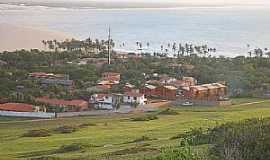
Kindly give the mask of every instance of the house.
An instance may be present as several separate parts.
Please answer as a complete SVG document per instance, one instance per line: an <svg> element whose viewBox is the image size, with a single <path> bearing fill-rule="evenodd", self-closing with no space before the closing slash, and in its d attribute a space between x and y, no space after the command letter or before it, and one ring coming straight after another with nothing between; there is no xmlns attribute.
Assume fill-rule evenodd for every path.
<svg viewBox="0 0 270 160"><path fill-rule="evenodd" d="M33 73L29 73L28 76L29 78L44 79L69 79L69 76L68 75L58 74L49 73L43 72L31 72Z"/></svg>
<svg viewBox="0 0 270 160"><path fill-rule="evenodd" d="M127 104L133 104L144 105L147 101L147 100L144 95L145 94L133 92L126 92L128 93L124 93L123 100L124 103Z"/></svg>
<svg viewBox="0 0 270 160"><path fill-rule="evenodd" d="M0 97L0 104L8 103L8 98L6 98Z"/></svg>
<svg viewBox="0 0 270 160"><path fill-rule="evenodd" d="M74 82L73 80L69 80L55 79L41 79L40 82L42 85L61 85L67 87L73 87L74 83Z"/></svg>
<svg viewBox="0 0 270 160"><path fill-rule="evenodd" d="M156 95L158 97L169 100L175 100L177 95L177 89L176 87L167 85L168 86L160 86L156 88L155 96Z"/></svg>
<svg viewBox="0 0 270 160"><path fill-rule="evenodd" d="M0 60L0 66L8 65L6 64L8 63L2 60Z"/></svg>
<svg viewBox="0 0 270 160"><path fill-rule="evenodd" d="M33 72L28 74L28 78L32 79L33 80L37 81L42 85L61 85L67 87L73 87L74 83L73 80L69 80L69 75L57 74L41 72Z"/></svg>
<svg viewBox="0 0 270 160"><path fill-rule="evenodd" d="M162 84L168 84L176 81L178 79L171 77L170 77L167 75L161 75L159 78L159 82Z"/></svg>
<svg viewBox="0 0 270 160"><path fill-rule="evenodd" d="M88 102L83 100L71 100L55 99L51 99L47 97L39 97L41 98L36 98L35 101L40 103L56 107L63 109L63 112L73 112L84 111L88 110Z"/></svg>
<svg viewBox="0 0 270 160"><path fill-rule="evenodd" d="M120 75L121 77L120 73L112 72L104 72L103 74L102 72L102 77L101 79L98 83L98 85L105 85L110 87L110 88L114 85L116 85L120 83Z"/></svg>
<svg viewBox="0 0 270 160"><path fill-rule="evenodd" d="M183 81L189 86L192 86L197 84L197 80L193 77L183 77L182 80Z"/></svg>
<svg viewBox="0 0 270 160"><path fill-rule="evenodd" d="M123 92L132 92L137 89L136 88L134 85L127 83L126 83L123 88Z"/></svg>
<svg viewBox="0 0 270 160"><path fill-rule="evenodd" d="M95 85L97 86L93 86L86 89L88 92L93 93L102 93L103 91L103 93L108 91L111 87L112 86L104 85Z"/></svg>
<svg viewBox="0 0 270 160"><path fill-rule="evenodd" d="M111 110L115 108L120 107L120 104L121 106L123 100L122 99L123 95L121 94L94 94L94 96L93 94L89 100L89 104L92 106L96 109L102 109Z"/></svg>
<svg viewBox="0 0 270 160"><path fill-rule="evenodd" d="M113 108L113 96L110 94L95 94L93 95L92 95L89 101L89 104L93 106L96 109L105 109L112 110Z"/></svg>
<svg viewBox="0 0 270 160"><path fill-rule="evenodd" d="M119 82L121 78L121 74L116 72L106 72L102 73L102 80L105 81L114 81L119 83Z"/></svg>
<svg viewBox="0 0 270 160"><path fill-rule="evenodd" d="M213 101L217 101L226 98L227 94L227 86L224 85L219 83L212 83L210 84L205 84L201 85L191 86L189 92L186 93L186 97L190 98L188 99L196 100Z"/></svg>
<svg viewBox="0 0 270 160"><path fill-rule="evenodd" d="M6 111L21 112L46 112L46 109L41 109L40 107L29 104L19 103L3 103L5 104L0 104L0 110L2 111Z"/></svg>
<svg viewBox="0 0 270 160"><path fill-rule="evenodd" d="M157 87L153 85L147 84L141 88L140 89L140 93L144 94L146 97L152 97L156 95L156 89Z"/></svg>

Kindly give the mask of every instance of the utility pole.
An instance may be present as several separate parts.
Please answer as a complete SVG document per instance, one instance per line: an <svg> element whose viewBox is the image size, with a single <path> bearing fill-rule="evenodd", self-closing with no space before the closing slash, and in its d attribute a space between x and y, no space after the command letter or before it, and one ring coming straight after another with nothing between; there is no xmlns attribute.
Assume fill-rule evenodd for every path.
<svg viewBox="0 0 270 160"><path fill-rule="evenodd" d="M111 64L111 32L110 34L111 31L109 26L108 40L108 64Z"/></svg>

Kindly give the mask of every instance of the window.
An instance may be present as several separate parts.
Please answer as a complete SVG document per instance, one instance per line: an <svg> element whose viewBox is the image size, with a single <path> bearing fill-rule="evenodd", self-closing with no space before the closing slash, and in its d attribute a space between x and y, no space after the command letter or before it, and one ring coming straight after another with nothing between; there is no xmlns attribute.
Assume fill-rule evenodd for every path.
<svg viewBox="0 0 270 160"><path fill-rule="evenodd" d="M137 100L137 97L132 98L135 100Z"/></svg>
<svg viewBox="0 0 270 160"><path fill-rule="evenodd" d="M130 99L130 96L128 96L128 99Z"/></svg>

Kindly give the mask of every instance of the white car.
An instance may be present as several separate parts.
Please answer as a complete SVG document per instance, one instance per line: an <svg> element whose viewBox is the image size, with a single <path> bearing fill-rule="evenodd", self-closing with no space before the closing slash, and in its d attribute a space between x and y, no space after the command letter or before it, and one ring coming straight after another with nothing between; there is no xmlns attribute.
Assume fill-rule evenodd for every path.
<svg viewBox="0 0 270 160"><path fill-rule="evenodd" d="M193 103L191 102L187 102L189 101L182 103L182 106L193 106Z"/></svg>

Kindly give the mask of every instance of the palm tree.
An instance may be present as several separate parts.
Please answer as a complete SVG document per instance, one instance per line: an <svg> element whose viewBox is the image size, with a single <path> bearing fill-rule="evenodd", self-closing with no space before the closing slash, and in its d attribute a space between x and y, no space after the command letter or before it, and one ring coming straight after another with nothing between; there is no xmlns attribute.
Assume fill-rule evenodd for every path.
<svg viewBox="0 0 270 160"><path fill-rule="evenodd" d="M139 46L140 42L139 43L137 40L136 45Z"/></svg>
<svg viewBox="0 0 270 160"><path fill-rule="evenodd" d="M147 48L149 48L150 44L148 41L146 45L147 45Z"/></svg>
<svg viewBox="0 0 270 160"><path fill-rule="evenodd" d="M42 42L44 46L44 50L46 50L47 42L44 40L42 40Z"/></svg>
<svg viewBox="0 0 270 160"><path fill-rule="evenodd" d="M268 56L269 59L270 57L270 51L268 52L267 52L264 54Z"/></svg>

